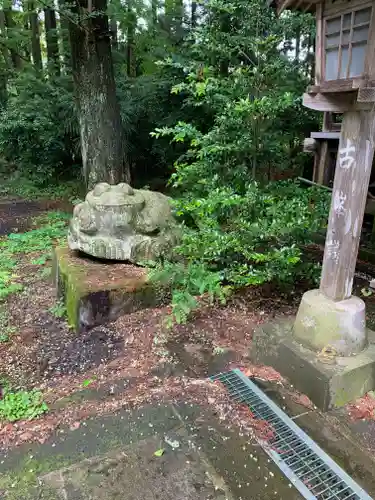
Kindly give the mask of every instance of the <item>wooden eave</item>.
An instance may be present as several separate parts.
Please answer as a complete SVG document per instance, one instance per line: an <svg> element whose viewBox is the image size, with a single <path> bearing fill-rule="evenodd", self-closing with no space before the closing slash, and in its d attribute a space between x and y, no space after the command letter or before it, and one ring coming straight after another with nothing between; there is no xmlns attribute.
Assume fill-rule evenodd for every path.
<svg viewBox="0 0 375 500"><path fill-rule="evenodd" d="M316 5L323 2L320 0L268 0L268 6L276 8L277 15L280 15L283 11L288 10L296 10L304 12L309 12L314 13L316 9Z"/></svg>

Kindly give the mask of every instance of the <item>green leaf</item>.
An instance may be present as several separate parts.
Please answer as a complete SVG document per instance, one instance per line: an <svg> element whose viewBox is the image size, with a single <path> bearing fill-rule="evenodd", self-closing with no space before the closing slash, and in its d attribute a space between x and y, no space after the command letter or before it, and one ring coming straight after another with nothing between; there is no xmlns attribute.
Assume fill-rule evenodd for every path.
<svg viewBox="0 0 375 500"><path fill-rule="evenodd" d="M154 452L154 456L159 457L160 457L164 454L165 450L166 449L161 448Z"/></svg>
<svg viewBox="0 0 375 500"><path fill-rule="evenodd" d="M91 379L86 379L82 382L82 386L84 387L88 387L89 386L96 381L95 380L94 378Z"/></svg>

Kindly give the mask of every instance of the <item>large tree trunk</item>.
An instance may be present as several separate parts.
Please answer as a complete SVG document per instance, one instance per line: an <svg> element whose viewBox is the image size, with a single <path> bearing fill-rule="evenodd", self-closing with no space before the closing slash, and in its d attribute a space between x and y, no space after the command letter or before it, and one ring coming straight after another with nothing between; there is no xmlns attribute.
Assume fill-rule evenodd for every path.
<svg viewBox="0 0 375 500"><path fill-rule="evenodd" d="M7 38L6 19L4 10L0 10L0 32L1 36L4 41L5 42L1 44L1 51L3 55L5 65L9 70L10 64L11 66L11 61L9 49L7 44L5 41Z"/></svg>
<svg viewBox="0 0 375 500"><path fill-rule="evenodd" d="M152 24L153 28L156 28L158 21L158 0L151 0L151 8Z"/></svg>
<svg viewBox="0 0 375 500"><path fill-rule="evenodd" d="M22 61L19 50L20 50L17 31L15 23L13 17L13 12L11 6L3 11L4 12L6 29L10 47L10 53L13 66L16 70L22 70Z"/></svg>
<svg viewBox="0 0 375 500"><path fill-rule="evenodd" d="M87 16L88 3L81 2L80 8L76 2L74 9L76 15L82 16L81 24L69 23L72 52L73 75L79 107L79 115L83 168L84 176L89 189L99 182L107 182L111 184L130 180L130 173L125 158L125 146L119 104L116 94L108 21L108 17L104 15ZM92 10L97 12L106 12L106 0L92 0Z"/></svg>
<svg viewBox="0 0 375 500"><path fill-rule="evenodd" d="M135 38L136 20L136 16L133 8L133 4L132 0L127 0L127 75L130 77L135 77L136 75L134 55Z"/></svg>
<svg viewBox="0 0 375 500"><path fill-rule="evenodd" d="M295 48L295 60L297 63L299 62L300 54L301 34L301 29L298 27L296 31Z"/></svg>
<svg viewBox="0 0 375 500"><path fill-rule="evenodd" d="M176 30L181 30L182 28L183 21L184 17L184 7L183 0L176 0L175 3L175 14Z"/></svg>
<svg viewBox="0 0 375 500"><path fill-rule="evenodd" d="M179 37L181 36L183 18L184 16L184 9L183 0L165 0L164 5L164 10L166 22L169 32L173 33Z"/></svg>
<svg viewBox="0 0 375 500"><path fill-rule="evenodd" d="M47 51L47 57L48 61L49 71L51 75L60 75L60 66L59 51L57 29L56 16L54 10L50 8L44 8L45 26L46 35Z"/></svg>
<svg viewBox="0 0 375 500"><path fill-rule="evenodd" d="M71 52L69 36L69 22L67 16L68 11L67 10L68 8L65 4L67 3L66 0L58 0L59 11L60 15L59 17L60 29L59 31L61 44L61 51L63 58L64 67L66 72L70 69L72 65L71 56Z"/></svg>
<svg viewBox="0 0 375 500"><path fill-rule="evenodd" d="M8 48L6 43L2 43L1 46L2 61L0 75L0 95L1 105L5 107L7 99L7 86L9 69L11 65L10 60L10 56ZM4 10L0 10L0 34L3 40L6 40L6 30Z"/></svg>
<svg viewBox="0 0 375 500"><path fill-rule="evenodd" d="M196 27L197 21L197 2L193 0L191 3L191 27L194 29Z"/></svg>
<svg viewBox="0 0 375 500"><path fill-rule="evenodd" d="M113 16L110 21L110 27L111 35L112 47L114 50L118 50L118 28L116 19Z"/></svg>
<svg viewBox="0 0 375 500"><path fill-rule="evenodd" d="M31 49L33 62L35 67L38 71L42 69L42 58L40 40L39 26L38 15L35 9L35 5L33 0L29 0L28 4L29 16L31 32Z"/></svg>
<svg viewBox="0 0 375 500"><path fill-rule="evenodd" d="M28 12L28 4L27 0L22 0L23 22L24 33L30 33L29 15ZM30 39L26 38L22 43L23 48L23 52L25 60L31 63L31 60Z"/></svg>

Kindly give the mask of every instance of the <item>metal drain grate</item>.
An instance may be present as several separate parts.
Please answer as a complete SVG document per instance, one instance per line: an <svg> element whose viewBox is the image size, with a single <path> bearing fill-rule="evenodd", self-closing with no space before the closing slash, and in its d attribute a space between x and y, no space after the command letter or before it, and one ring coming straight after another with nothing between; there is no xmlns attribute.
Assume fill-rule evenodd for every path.
<svg viewBox="0 0 375 500"><path fill-rule="evenodd" d="M268 422L274 432L274 437L267 442L259 441L262 447L278 466L284 474L306 499L331 500L371 500L370 496L356 483L304 432L271 400L247 377L239 370L235 369L229 372L216 375L211 379L221 381L228 390L233 400L239 403L246 403L255 417Z"/></svg>

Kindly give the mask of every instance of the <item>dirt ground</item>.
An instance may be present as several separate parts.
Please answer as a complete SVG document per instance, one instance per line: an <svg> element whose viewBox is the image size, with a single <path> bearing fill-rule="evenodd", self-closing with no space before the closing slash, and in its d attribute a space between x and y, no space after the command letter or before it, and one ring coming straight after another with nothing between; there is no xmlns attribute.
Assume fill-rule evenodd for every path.
<svg viewBox="0 0 375 500"><path fill-rule="evenodd" d="M37 389L42 391L50 411L36 421L13 424L0 424L0 448L12 447L29 440L44 441L53 430L64 422L71 426L81 418L121 407L125 401L134 404L163 397L171 398L184 393L196 402L201 397L194 384L196 380L205 380L207 376L232 367L241 367L255 373L260 370L262 379L280 377L271 369L253 367L249 361L248 350L254 328L261 323L281 314L292 315L298 303L298 296L293 300L289 297L272 297L272 291L265 288L234 296L226 306L202 307L187 325L179 325L170 330L165 327L164 320L170 312L169 307L149 309L126 315L113 322L78 335L69 328L67 322L56 314L56 290L52 277L44 277L43 269L50 266L50 261L44 266L31 264L38 254L20 256L16 279L25 287L22 292L9 297L3 307L7 312L7 321L13 332L9 342L0 343L0 376L15 388ZM24 231L29 228L33 216L39 215L49 209L60 209L64 206L14 201L0 204L0 231L4 234L13 231ZM105 399L83 404L75 397L84 390L103 391ZM207 402L207 388L203 388L202 402ZM124 383L127 389L124 395Z"/></svg>
<svg viewBox="0 0 375 500"><path fill-rule="evenodd" d="M254 328L279 316L290 316L296 313L302 290L288 296L268 288L252 289L232 297L226 306L202 307L186 325L175 326L169 331L164 324L164 318L171 312L169 307L144 310L124 316L112 323L94 328L79 335L70 330L65 320L56 314L56 292L52 277L45 277L44 266L30 264L34 256L26 255L19 262L18 280L24 284L24 290L6 300L7 320L14 330L9 342L0 343L0 377L9 381L13 387L41 390L49 407L49 412L35 420L12 423L0 422L0 451L6 455L18 447L47 444L66 428L72 432L82 428L91 419L98 419L127 408L133 411L145 405L176 404L183 402L213 411L223 422L229 422L242 434L253 435L259 431L253 421L231 402L223 389L207 381L207 376L236 367L241 369L260 384L265 384L285 408L292 408L293 416L306 420L306 429L315 429L317 439L337 447L338 439L322 436L322 428L327 427L327 434L340 421L353 435L357 432L361 440L366 432L375 437L375 429L359 429L358 422L374 422L375 399L367 396L341 410L331 421L317 412L307 397L298 393L270 367L255 366L250 362L249 349ZM0 204L0 234L27 230L32 216L51 208L61 208L57 205L18 204ZM349 446L346 442L342 444L344 460ZM369 457L375 457L375 452L368 447ZM375 299L369 296L368 301L373 302L375 311ZM360 466L359 476L364 475ZM337 449L333 454L339 456Z"/></svg>

